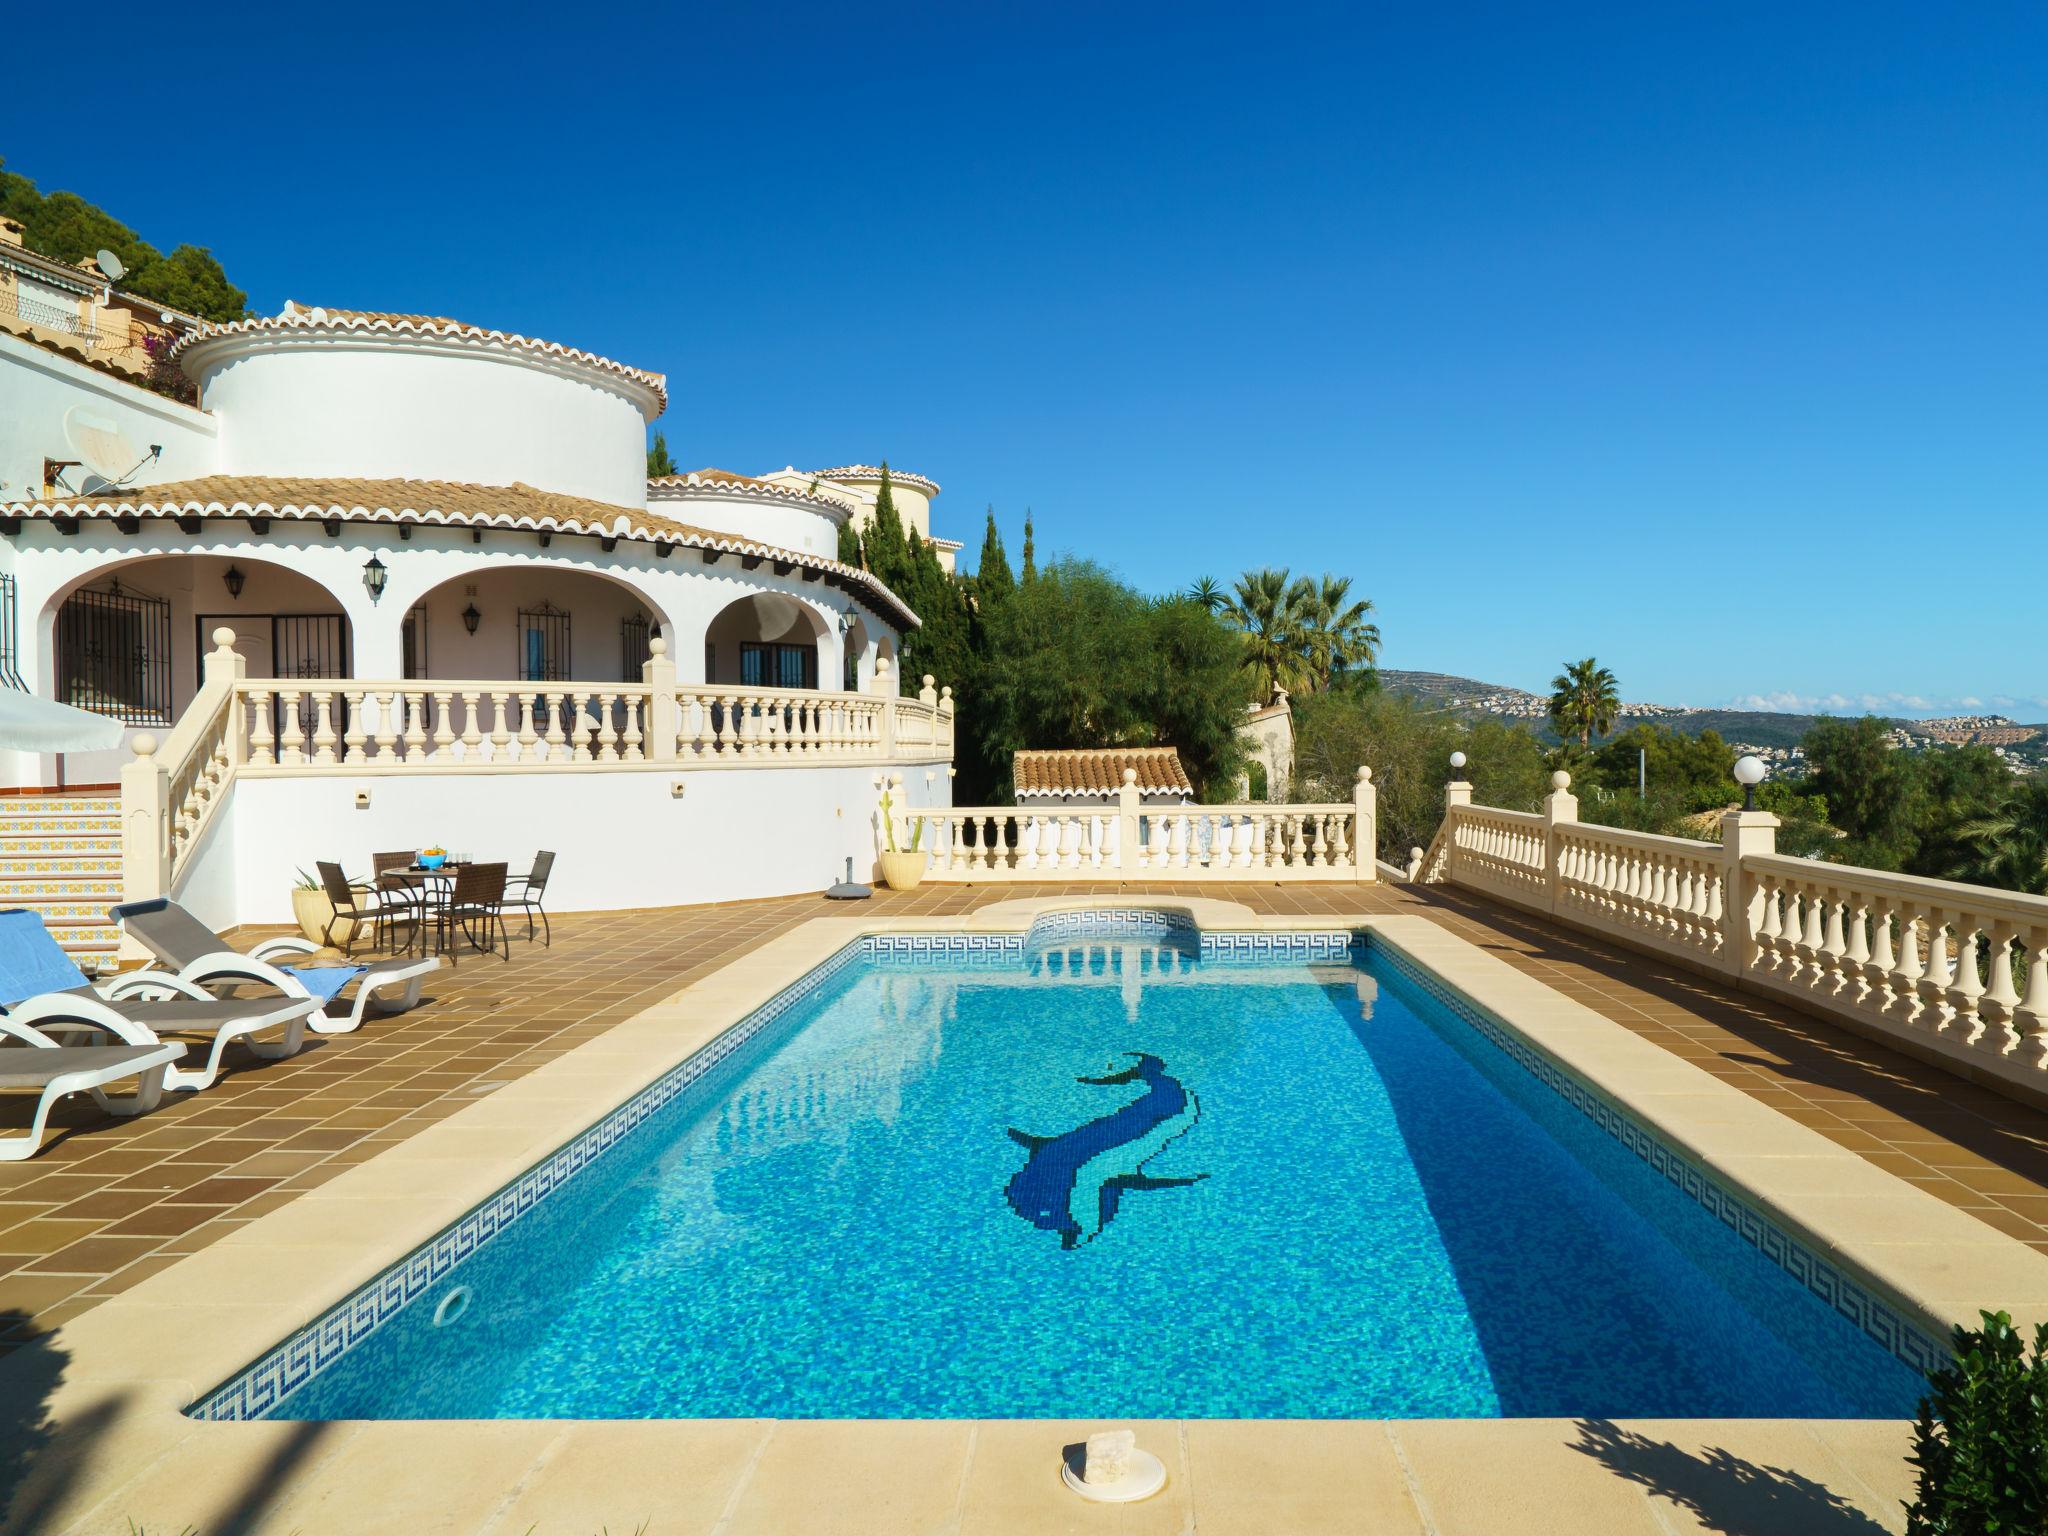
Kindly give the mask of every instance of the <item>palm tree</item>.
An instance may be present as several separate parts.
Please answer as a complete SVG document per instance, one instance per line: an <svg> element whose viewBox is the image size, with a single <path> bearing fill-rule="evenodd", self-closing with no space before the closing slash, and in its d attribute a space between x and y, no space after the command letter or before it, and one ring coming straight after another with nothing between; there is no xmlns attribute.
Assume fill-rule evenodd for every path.
<svg viewBox="0 0 2048 1536"><path fill-rule="evenodd" d="M1589 657L1577 662L1567 663L1564 671L1553 679L1549 710L1551 721L1562 736L1577 735L1581 748L1588 748L1592 735L1605 733L1612 725L1620 705L1617 680L1611 671L1598 665L1595 658Z"/></svg>
<svg viewBox="0 0 2048 1536"><path fill-rule="evenodd" d="M1290 600L1300 619L1310 650L1310 670L1316 690L1327 688L1334 677L1355 667L1370 666L1377 656L1381 632L1367 617L1373 610L1371 599L1348 601L1351 579L1325 573L1317 584L1301 577L1290 592Z"/></svg>
<svg viewBox="0 0 2048 1536"><path fill-rule="evenodd" d="M1212 613L1218 612L1227 599L1223 589L1211 578L1205 576L1196 580L1185 594L1188 600L1199 604Z"/></svg>
<svg viewBox="0 0 2048 1536"><path fill-rule="evenodd" d="M1310 679L1310 652L1287 569L1266 569L1241 575L1232 593L1223 597L1219 611L1224 619L1242 632L1245 643L1244 665L1259 674L1265 698L1278 686L1299 692Z"/></svg>
<svg viewBox="0 0 2048 1536"><path fill-rule="evenodd" d="M1990 813L1962 824L1956 831L1969 848L1954 874L1961 880L2033 894L2048 894L2048 774L2037 774L2014 784Z"/></svg>

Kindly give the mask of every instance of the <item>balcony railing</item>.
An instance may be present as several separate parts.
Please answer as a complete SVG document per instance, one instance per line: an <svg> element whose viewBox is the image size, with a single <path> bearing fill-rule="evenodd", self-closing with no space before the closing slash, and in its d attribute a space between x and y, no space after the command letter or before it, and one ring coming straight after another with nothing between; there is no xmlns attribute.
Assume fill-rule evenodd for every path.
<svg viewBox="0 0 2048 1536"><path fill-rule="evenodd" d="M1445 819L1432 843L1410 866L1411 877L1455 884L1732 979L1739 986L1784 997L1864 1033L2031 1099L2048 1102L2048 898L1777 855L1775 818L1759 812L1730 812L1719 843L1656 836L1579 822L1567 775L1558 774L1543 813L1519 813L1471 804L1469 785L1451 785Z"/></svg>
<svg viewBox="0 0 2048 1536"><path fill-rule="evenodd" d="M233 778L249 776L632 771L637 769L920 764L950 761L955 737L954 700L927 677L919 697L680 684L664 651L654 651L640 684L427 680L412 681L248 679L229 630L216 630L201 689L160 743L148 735L135 738L136 757L122 770L124 900L146 899L170 891Z"/></svg>

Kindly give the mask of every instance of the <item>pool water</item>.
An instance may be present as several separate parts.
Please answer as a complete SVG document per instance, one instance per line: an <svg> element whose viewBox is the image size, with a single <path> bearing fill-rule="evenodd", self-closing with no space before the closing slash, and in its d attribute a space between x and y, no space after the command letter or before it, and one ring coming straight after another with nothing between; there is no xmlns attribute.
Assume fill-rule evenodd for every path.
<svg viewBox="0 0 2048 1536"><path fill-rule="evenodd" d="M1869 1416L1909 1416L1924 1382L1370 947L1316 964L1202 958L1170 942L1095 943L1069 951L859 958L275 1409L271 1418Z"/></svg>

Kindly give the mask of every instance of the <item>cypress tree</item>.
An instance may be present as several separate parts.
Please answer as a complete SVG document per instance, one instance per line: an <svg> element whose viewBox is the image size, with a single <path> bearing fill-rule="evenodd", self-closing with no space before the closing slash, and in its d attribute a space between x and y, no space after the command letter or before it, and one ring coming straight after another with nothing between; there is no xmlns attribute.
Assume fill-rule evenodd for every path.
<svg viewBox="0 0 2048 1536"><path fill-rule="evenodd" d="M1038 574L1035 557L1033 522L1028 508L1025 522L1020 581L1020 585L1028 585L1036 581Z"/></svg>
<svg viewBox="0 0 2048 1536"><path fill-rule="evenodd" d="M908 544L902 522L894 504L888 466L885 460L881 466L881 476L872 523L864 541L867 567L885 584L908 600L912 577L913 553Z"/></svg>
<svg viewBox="0 0 2048 1536"><path fill-rule="evenodd" d="M677 471L663 433L656 432L652 446L647 453L647 476L653 478L675 475Z"/></svg>
<svg viewBox="0 0 2048 1536"><path fill-rule="evenodd" d="M975 581L978 595L984 604L1000 603L1016 586L991 506L988 510L985 536L978 563Z"/></svg>
<svg viewBox="0 0 2048 1536"><path fill-rule="evenodd" d="M848 521L839 526L837 557L842 564L858 567L863 566L863 556L860 538L854 527L850 516Z"/></svg>

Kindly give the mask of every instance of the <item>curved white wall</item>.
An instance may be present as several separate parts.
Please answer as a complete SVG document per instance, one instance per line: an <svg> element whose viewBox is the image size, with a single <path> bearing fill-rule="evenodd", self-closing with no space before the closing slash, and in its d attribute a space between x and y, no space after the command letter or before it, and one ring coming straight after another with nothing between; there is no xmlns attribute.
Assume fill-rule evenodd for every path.
<svg viewBox="0 0 2048 1536"><path fill-rule="evenodd" d="M606 385L595 369L467 344L416 338L317 338L259 334L225 339L192 349L204 405L220 417L219 473L363 479L409 478L500 485L516 483L623 506L645 506L645 425L650 415L629 384Z"/></svg>
<svg viewBox="0 0 2048 1536"><path fill-rule="evenodd" d="M839 525L828 512L767 497L751 498L655 488L647 496L650 510L692 526L833 559L837 557Z"/></svg>

